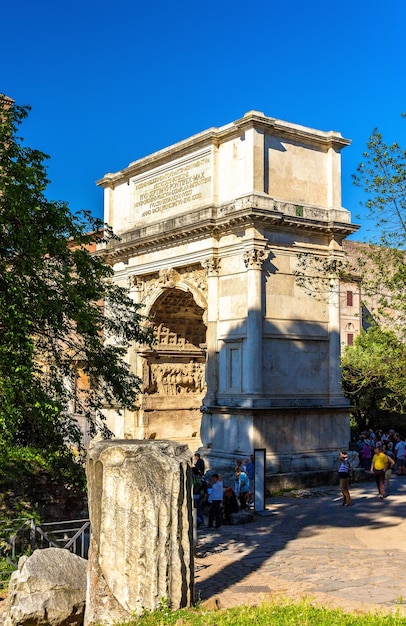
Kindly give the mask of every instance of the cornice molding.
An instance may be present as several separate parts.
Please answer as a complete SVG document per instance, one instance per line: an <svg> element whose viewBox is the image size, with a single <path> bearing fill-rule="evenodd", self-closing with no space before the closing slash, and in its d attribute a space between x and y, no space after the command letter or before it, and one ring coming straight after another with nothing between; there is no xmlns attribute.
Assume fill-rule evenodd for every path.
<svg viewBox="0 0 406 626"><path fill-rule="evenodd" d="M326 150L331 147L339 151L352 142L344 138L339 132L333 131L326 132L268 117L257 111L249 111L242 118L221 127L213 127L192 136L130 163L127 167L115 173L108 173L95 183L104 188L113 188L117 185L128 181L133 177L151 169L157 168L169 162L183 157L189 154L201 151L205 148L216 148L223 143L239 136L247 130L254 128L271 136L275 136L293 142L302 143Z"/></svg>
<svg viewBox="0 0 406 626"><path fill-rule="evenodd" d="M97 253L103 255L112 263L122 261L127 262L129 258L136 256L151 249L162 249L175 245L180 245L207 238L217 239L227 234L238 233L252 227L262 231L267 229L289 231L297 230L318 232L337 236L341 240L357 230L358 226L348 223L304 217L294 215L295 204L274 202L268 197L265 209L261 205L261 196L252 195L226 205L205 207L194 211L188 214L188 221L185 225L185 214L129 230L121 235L119 240L114 240L100 246ZM324 211L327 218L329 214L328 209L307 208L316 212Z"/></svg>

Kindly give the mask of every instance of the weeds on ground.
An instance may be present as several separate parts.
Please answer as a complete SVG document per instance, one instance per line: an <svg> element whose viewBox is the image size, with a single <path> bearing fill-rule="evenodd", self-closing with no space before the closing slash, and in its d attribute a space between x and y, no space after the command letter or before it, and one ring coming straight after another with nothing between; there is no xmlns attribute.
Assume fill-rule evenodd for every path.
<svg viewBox="0 0 406 626"><path fill-rule="evenodd" d="M242 606L225 610L205 610L202 606L192 609L185 609L173 611L164 603L158 611L151 613L145 612L141 617L120 626L268 626L272 624L276 626L406 626L406 618L399 613L393 614L376 613L360 614L346 613L339 609L329 609L317 606L306 600L299 603L277 602L265 603L255 607L248 607Z"/></svg>
<svg viewBox="0 0 406 626"><path fill-rule="evenodd" d="M0 556L0 594L4 593L8 588L8 586L11 575L15 569L15 566L10 563L4 556Z"/></svg>

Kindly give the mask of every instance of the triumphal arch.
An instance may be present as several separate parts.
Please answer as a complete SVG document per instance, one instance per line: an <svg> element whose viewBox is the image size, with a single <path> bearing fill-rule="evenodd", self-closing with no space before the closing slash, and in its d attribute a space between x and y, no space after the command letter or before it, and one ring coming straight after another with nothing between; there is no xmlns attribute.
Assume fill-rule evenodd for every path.
<svg viewBox="0 0 406 626"><path fill-rule="evenodd" d="M105 193L105 220L119 237L103 248L114 269L114 278L119 284L129 285L135 302L140 302L154 329L156 340L154 347L134 346L128 356L132 369L143 379L143 391L137 411L107 415L109 425L117 437L140 439L174 439L200 450L210 465L221 469L256 448L266 448L268 472L275 473L332 467L336 462L337 450L349 444L349 408L340 388L339 296L336 275L327 276L328 291L324 297L316 297L297 280L298 258L305 253L326 259L328 268L343 256L342 241L357 228L351 224L349 212L341 206L341 150L351 142L335 131L325 132L274 119L252 110L238 120L219 128L212 128L134 162L117 173L106 174L99 182Z"/></svg>

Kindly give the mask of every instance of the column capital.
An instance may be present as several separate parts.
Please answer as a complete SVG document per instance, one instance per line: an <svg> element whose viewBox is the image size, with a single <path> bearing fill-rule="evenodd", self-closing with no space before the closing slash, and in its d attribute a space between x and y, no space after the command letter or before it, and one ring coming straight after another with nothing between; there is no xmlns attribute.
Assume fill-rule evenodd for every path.
<svg viewBox="0 0 406 626"><path fill-rule="evenodd" d="M243 253L243 259L247 269L261 269L264 262L267 258L268 254L265 249L253 249L247 250Z"/></svg>
<svg viewBox="0 0 406 626"><path fill-rule="evenodd" d="M144 288L144 280L138 276L134 275L130 275L127 279L129 289L132 289L136 291L142 291Z"/></svg>
<svg viewBox="0 0 406 626"><path fill-rule="evenodd" d="M201 262L202 267L206 270L208 276L217 276L220 268L220 259L217 257L212 256L214 257L209 257L205 259Z"/></svg>

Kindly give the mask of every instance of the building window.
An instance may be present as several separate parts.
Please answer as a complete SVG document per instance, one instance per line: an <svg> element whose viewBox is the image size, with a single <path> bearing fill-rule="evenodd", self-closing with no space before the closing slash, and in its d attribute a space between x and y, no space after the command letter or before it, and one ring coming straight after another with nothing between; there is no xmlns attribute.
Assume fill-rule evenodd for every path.
<svg viewBox="0 0 406 626"><path fill-rule="evenodd" d="M353 306L353 293L352 291L348 291L346 292L347 306Z"/></svg>
<svg viewBox="0 0 406 626"><path fill-rule="evenodd" d="M347 336L347 345L352 347L354 339L354 334L352 333L348 333Z"/></svg>

